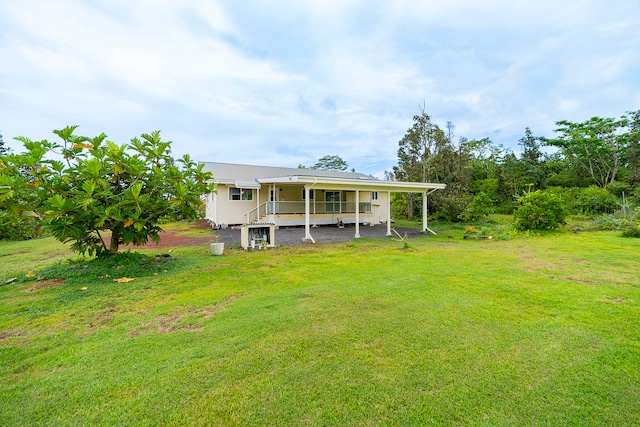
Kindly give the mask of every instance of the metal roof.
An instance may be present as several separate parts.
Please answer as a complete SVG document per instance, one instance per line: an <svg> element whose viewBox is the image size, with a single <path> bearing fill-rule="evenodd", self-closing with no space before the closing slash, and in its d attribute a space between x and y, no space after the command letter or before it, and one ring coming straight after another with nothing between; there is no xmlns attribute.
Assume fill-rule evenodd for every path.
<svg viewBox="0 0 640 427"><path fill-rule="evenodd" d="M418 192L423 192L445 188L445 184L412 182L385 181L360 173L292 168L247 165L211 162L199 162L204 164L204 170L213 173L214 182L244 188L260 188L260 184L296 184L300 185L309 184L313 187L327 189L364 189L371 191Z"/></svg>

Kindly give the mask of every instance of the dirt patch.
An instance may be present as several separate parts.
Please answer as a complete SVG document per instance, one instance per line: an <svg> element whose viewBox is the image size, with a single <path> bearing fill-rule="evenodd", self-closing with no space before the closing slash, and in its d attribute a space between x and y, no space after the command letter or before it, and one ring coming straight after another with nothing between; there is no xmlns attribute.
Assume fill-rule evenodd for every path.
<svg viewBox="0 0 640 427"><path fill-rule="evenodd" d="M602 301L615 304L619 304L630 300L626 299L628 298L619 297L618 298L612 299L610 299L606 298Z"/></svg>
<svg viewBox="0 0 640 427"><path fill-rule="evenodd" d="M33 286L24 292L35 292L46 289L50 289L55 288L60 286L64 283L64 279L43 279L45 280L40 280L36 282Z"/></svg>
<svg viewBox="0 0 640 427"><path fill-rule="evenodd" d="M146 244L141 246L131 245L120 245L119 250L135 249L141 247L152 248L169 248L179 246L205 246L212 241L212 237L202 236L189 236L179 235L175 232L170 231L166 232L160 233L160 242L156 244L156 243L149 239Z"/></svg>
<svg viewBox="0 0 640 427"><path fill-rule="evenodd" d="M113 307L105 311L101 312L96 316L96 320L104 322L108 322L112 320L114 317L116 312L119 310Z"/></svg>
<svg viewBox="0 0 640 427"><path fill-rule="evenodd" d="M103 330L110 326L111 323L116 314L116 313L120 311L118 308L112 307L108 309L100 312L92 319L92 321L88 324L88 328L93 331Z"/></svg>
<svg viewBox="0 0 640 427"><path fill-rule="evenodd" d="M162 333L170 333L178 330L189 331L199 331L205 328L203 325L199 324L198 320L208 318L221 311L225 310L228 304L241 296L237 294L232 294L224 299L220 302L209 307L201 309L192 309L165 315L159 316L149 322L139 324L141 328L130 333L131 338L144 334L153 332Z"/></svg>
<svg viewBox="0 0 640 427"><path fill-rule="evenodd" d="M572 277L566 277L563 279L579 283L591 285L597 285L597 283L598 282L579 279Z"/></svg>
<svg viewBox="0 0 640 427"><path fill-rule="evenodd" d="M13 330L6 330L4 331L0 331L0 340L3 340L12 337L19 337L23 336L23 334L17 331Z"/></svg>
<svg viewBox="0 0 640 427"><path fill-rule="evenodd" d="M169 248L179 246L205 246L212 242L212 236L195 236L181 235L184 231L176 231L170 230L168 231L164 231L159 234L160 238L160 242L157 244L150 239L148 239L146 244L141 246L131 245L121 245L118 250L134 250L141 247L148 248ZM193 229L212 229L208 222L204 220L200 220L189 224L189 227ZM102 235L104 241L109 242L111 235L110 231Z"/></svg>

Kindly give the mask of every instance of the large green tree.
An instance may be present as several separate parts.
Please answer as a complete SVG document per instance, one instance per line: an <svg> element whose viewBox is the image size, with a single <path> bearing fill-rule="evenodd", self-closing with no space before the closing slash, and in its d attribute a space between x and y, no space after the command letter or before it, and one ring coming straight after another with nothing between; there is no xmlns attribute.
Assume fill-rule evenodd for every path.
<svg viewBox="0 0 640 427"><path fill-rule="evenodd" d="M628 180L632 185L636 185L640 184L640 110L628 112L626 116L628 122L629 134L627 143L628 145L625 155L625 165L628 169Z"/></svg>
<svg viewBox="0 0 640 427"><path fill-rule="evenodd" d="M161 140L159 130L133 139L123 146L110 141L104 133L92 138L73 134L78 126L70 126L53 132L62 140L62 144L45 140L33 141L25 137L15 138L23 143L26 152L4 156L0 171L0 210L13 209L17 217L28 216L41 218L44 229L60 241L72 243L70 248L81 253L114 254L121 244L143 245L150 239L158 243L161 230L159 223L163 220L196 219L203 215L203 195L216 190L210 182L212 176L187 155L177 160L171 157L170 142Z"/></svg>
<svg viewBox="0 0 640 427"><path fill-rule="evenodd" d="M594 183L603 188L614 181L621 167L629 136L627 129L629 121L624 115L621 119L594 117L582 123L575 123L565 120L556 122L559 128L554 131L560 135L556 138L543 140L548 145L558 147L566 158L577 165L588 174Z"/></svg>
<svg viewBox="0 0 640 427"><path fill-rule="evenodd" d="M525 130L525 135L519 140L519 144L523 149L521 157L521 166L523 170L523 177L525 181L525 185L531 185L535 189L542 189L545 177L545 172L543 162L543 153L541 152L540 139L534 136L531 130L527 127Z"/></svg>
<svg viewBox="0 0 640 427"><path fill-rule="evenodd" d="M318 160L311 168L312 169L320 170L337 171L344 171L348 169L348 165L347 162L337 155L325 155Z"/></svg>
<svg viewBox="0 0 640 427"><path fill-rule="evenodd" d="M393 167L393 172L396 179L406 181L429 182L438 181L437 164L435 159L442 148L449 142L444 133L437 124L433 123L429 115L425 113L423 108L422 113L413 117L414 123L399 142L398 154L398 165ZM407 194L408 218L413 219L413 214L417 205L414 194Z"/></svg>

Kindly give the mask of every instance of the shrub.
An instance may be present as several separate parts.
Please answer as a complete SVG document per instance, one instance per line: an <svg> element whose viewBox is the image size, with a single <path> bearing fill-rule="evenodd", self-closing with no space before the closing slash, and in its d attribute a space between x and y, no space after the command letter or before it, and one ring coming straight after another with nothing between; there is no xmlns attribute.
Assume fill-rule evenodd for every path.
<svg viewBox="0 0 640 427"><path fill-rule="evenodd" d="M629 184L624 182L614 181L606 186L606 190L617 197L622 197L622 193L628 195L632 189Z"/></svg>
<svg viewBox="0 0 640 427"><path fill-rule="evenodd" d="M482 216L487 216L492 212L493 202L489 196L485 192L481 192L475 195L474 197L464 210L459 216L460 220L467 222L471 222L479 220Z"/></svg>
<svg viewBox="0 0 640 427"><path fill-rule="evenodd" d="M460 217L471 200L471 196L467 194L447 194L443 192L442 194L435 194L433 198L434 203L437 207L436 219L439 219L452 222L460 222Z"/></svg>
<svg viewBox="0 0 640 427"><path fill-rule="evenodd" d="M623 221L623 237L633 237L640 238L640 209L636 209L632 215L627 219Z"/></svg>
<svg viewBox="0 0 640 427"><path fill-rule="evenodd" d="M519 207L514 213L514 227L519 230L527 230L554 229L566 223L567 212L563 203L558 196L552 193L538 190L523 196L519 198Z"/></svg>
<svg viewBox="0 0 640 427"><path fill-rule="evenodd" d="M619 207L619 199L608 190L595 186L581 188L575 187L570 188L556 187L549 188L547 191L556 195L563 201L568 212L574 215L582 215L591 216L614 213Z"/></svg>
<svg viewBox="0 0 640 427"><path fill-rule="evenodd" d="M618 207L618 198L607 190L596 186L592 186L580 189L577 193L573 205L572 210L576 212L574 213L591 215L614 212Z"/></svg>
<svg viewBox="0 0 640 427"><path fill-rule="evenodd" d="M25 215L20 216L8 210L0 209L0 240L25 240L35 238L41 236L41 231L38 218Z"/></svg>
<svg viewBox="0 0 640 427"><path fill-rule="evenodd" d="M619 219L612 215L603 215L596 218L587 225L587 229L590 230L606 231L609 230L619 230L623 224L623 220Z"/></svg>

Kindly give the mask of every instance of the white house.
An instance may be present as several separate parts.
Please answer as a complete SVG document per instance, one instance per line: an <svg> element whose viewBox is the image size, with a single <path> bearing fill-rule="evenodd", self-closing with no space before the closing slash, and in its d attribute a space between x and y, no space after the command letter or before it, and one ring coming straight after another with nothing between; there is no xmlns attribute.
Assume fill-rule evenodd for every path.
<svg viewBox="0 0 640 427"><path fill-rule="evenodd" d="M333 224L355 224L355 238L359 238L359 228L361 224L374 224L387 223L387 235L391 234L390 194L394 192L423 193L423 231L429 231L427 221L427 195L434 191L445 188L445 184L410 182L384 181L359 173L292 168L270 167L210 162L203 162L205 171L211 172L218 191L207 196L206 205L206 218L215 226L223 226L258 223L269 223L278 226L305 226L305 239L314 241L310 233L311 226Z"/></svg>

